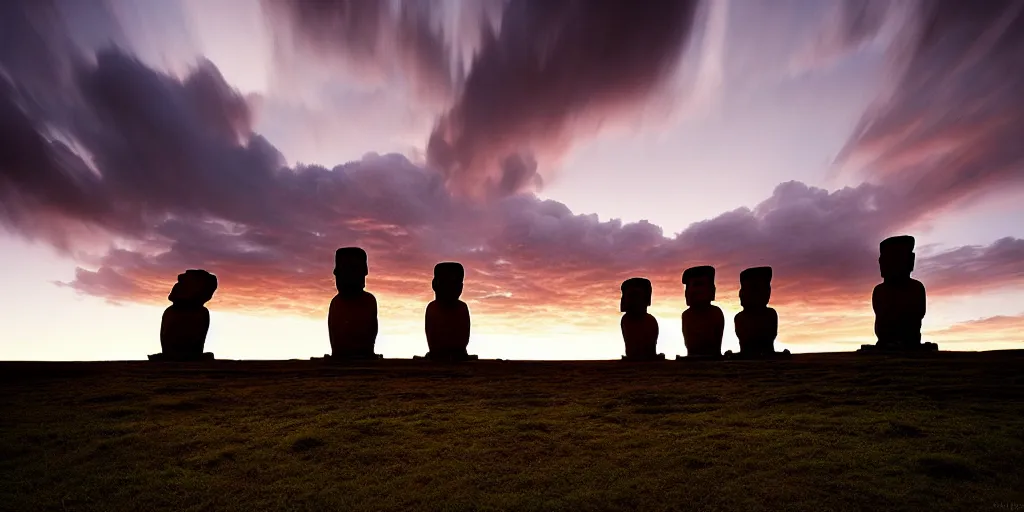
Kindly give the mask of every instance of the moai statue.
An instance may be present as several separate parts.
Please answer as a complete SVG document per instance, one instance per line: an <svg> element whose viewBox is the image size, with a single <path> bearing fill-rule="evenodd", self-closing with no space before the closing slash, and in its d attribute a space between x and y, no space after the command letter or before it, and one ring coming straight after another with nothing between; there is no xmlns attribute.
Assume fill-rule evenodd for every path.
<svg viewBox="0 0 1024 512"><path fill-rule="evenodd" d="M740 350L738 358L761 358L790 355L788 349L780 353L775 352L774 343L778 333L778 316L776 311L768 305L771 293L772 267L754 267L743 270L740 274L740 285L739 296L742 310L734 316L735 331L739 340Z"/></svg>
<svg viewBox="0 0 1024 512"><path fill-rule="evenodd" d="M872 295L872 305L875 315L874 329L877 339L876 346L862 346L867 350L875 349L888 350L937 350L937 345L933 343L921 343L921 325L926 312L926 294L924 285L911 277L915 262L914 246L916 241L913 236L904 235L887 238L880 243L879 269L883 281L874 288Z"/></svg>
<svg viewBox="0 0 1024 512"><path fill-rule="evenodd" d="M177 276L177 281L168 295L168 299L172 304L163 312L160 333L161 353L148 356L150 360L184 361L207 360L215 359L213 353L204 353L205 340L210 326L210 315L205 303L212 299L218 285L216 276L204 270L190 269Z"/></svg>
<svg viewBox="0 0 1024 512"><path fill-rule="evenodd" d="M468 354L471 323L469 307L460 298L463 291L465 271L461 263L451 262L442 262L435 265L432 286L436 298L428 304L425 314L425 330L428 346L427 359L451 361L456 360L477 360L477 356Z"/></svg>
<svg viewBox="0 0 1024 512"><path fill-rule="evenodd" d="M632 361L642 361L665 360L664 354L657 353L656 348L659 331L657 319L646 311L652 302L652 283L646 278L633 277L624 281L621 286L620 310L623 314L620 323L621 330L625 345L625 355L621 360Z"/></svg>
<svg viewBox="0 0 1024 512"><path fill-rule="evenodd" d="M373 352L378 331L377 302L372 294L364 290L368 273L367 256L363 249L356 247L343 247L336 251L334 272L338 293L331 301L328 318L329 337L332 353L330 357L344 359L376 359L381 357Z"/></svg>
<svg viewBox="0 0 1024 512"><path fill-rule="evenodd" d="M712 304L715 299L715 269L711 266L698 266L686 269L682 275L682 282L685 288L685 297L688 308L682 313L682 330L688 357L710 358L722 356L721 350L724 327L724 316L720 308Z"/></svg>

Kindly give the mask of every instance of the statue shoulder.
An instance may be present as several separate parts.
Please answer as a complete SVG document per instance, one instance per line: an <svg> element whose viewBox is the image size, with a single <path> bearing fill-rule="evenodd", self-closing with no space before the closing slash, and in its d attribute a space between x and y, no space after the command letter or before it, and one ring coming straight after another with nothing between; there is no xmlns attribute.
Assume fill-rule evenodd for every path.
<svg viewBox="0 0 1024 512"><path fill-rule="evenodd" d="M648 313L646 313L644 319L645 323L650 326L655 327L659 326L658 325L657 319L652 314Z"/></svg>
<svg viewBox="0 0 1024 512"><path fill-rule="evenodd" d="M377 307L377 302L375 296L368 292L364 291L354 300L354 305L360 309L368 310L372 309L372 310L376 311Z"/></svg>

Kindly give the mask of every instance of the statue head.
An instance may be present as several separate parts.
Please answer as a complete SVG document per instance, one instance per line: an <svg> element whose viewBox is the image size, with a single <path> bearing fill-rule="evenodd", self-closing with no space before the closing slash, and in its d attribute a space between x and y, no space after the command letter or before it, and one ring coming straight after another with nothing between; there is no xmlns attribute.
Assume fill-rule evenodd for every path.
<svg viewBox="0 0 1024 512"><path fill-rule="evenodd" d="M216 276L204 270L198 269L189 269L178 275L176 283L173 287L167 299L176 305L201 306L211 300L218 286Z"/></svg>
<svg viewBox="0 0 1024 512"><path fill-rule="evenodd" d="M685 288L685 295L687 306L693 306L708 305L715 300L715 293L716 289L714 284L715 270L713 266L697 266L686 269L682 275L682 282Z"/></svg>
<svg viewBox="0 0 1024 512"><path fill-rule="evenodd" d="M620 311L626 313L639 313L646 312L652 301L652 285L650 281L644 278L635 277L625 280L621 285Z"/></svg>
<svg viewBox="0 0 1024 512"><path fill-rule="evenodd" d="M754 309L767 307L770 299L771 291L772 267L764 266L766 267L754 267L743 270L740 274L740 286L739 295L741 306L745 309L752 308Z"/></svg>
<svg viewBox="0 0 1024 512"><path fill-rule="evenodd" d="M365 288L366 278L368 274L367 255L365 251L358 247L343 247L336 250L334 274L336 279L336 286L339 293L349 295L358 293Z"/></svg>
<svg viewBox="0 0 1024 512"><path fill-rule="evenodd" d="M904 235L887 238L880 243L879 247L880 251L879 262L880 273L883 280L900 280L909 279L915 264L915 256L914 252L915 240L913 236Z"/></svg>
<svg viewBox="0 0 1024 512"><path fill-rule="evenodd" d="M465 273L463 265L456 262L442 262L435 265L434 270L434 277L432 281L432 289L434 290L436 299L440 301L451 302L459 299L463 291L463 285Z"/></svg>

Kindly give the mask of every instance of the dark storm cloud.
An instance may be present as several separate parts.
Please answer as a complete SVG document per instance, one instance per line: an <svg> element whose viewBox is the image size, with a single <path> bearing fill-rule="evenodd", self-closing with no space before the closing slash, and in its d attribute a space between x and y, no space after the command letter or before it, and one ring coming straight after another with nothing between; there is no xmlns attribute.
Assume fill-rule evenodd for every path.
<svg viewBox="0 0 1024 512"><path fill-rule="evenodd" d="M0 147L0 166L4 171L0 178L3 184L0 189L4 199L4 216L17 214L21 208L11 206L18 202L32 203L42 208L62 209L72 216L88 218L100 218L106 209L104 199L105 191L102 187L99 178L92 173L81 159L62 142L46 140L27 114L15 101L11 87L6 84L0 84L0 137L4 142Z"/></svg>
<svg viewBox="0 0 1024 512"><path fill-rule="evenodd" d="M226 85L214 65L204 62L183 82L158 73L114 49L98 54L95 64L82 64L74 88L67 96L77 98L70 125L48 125L51 119L30 120L25 97L7 86L0 101L0 128L11 142L0 153L3 169L0 192L5 198L5 207L18 202L36 203L45 213L92 221L104 228L125 230L146 216L179 213L248 219L264 213L261 203L272 199L276 171L282 158L262 137L249 135L249 113L241 97ZM10 224L35 220L28 216L15 217L18 209L4 208L6 219ZM68 142L78 146L98 172L68 148Z"/></svg>
<svg viewBox="0 0 1024 512"><path fill-rule="evenodd" d="M498 34L486 36L468 72L461 91L453 107L442 116L428 143L428 156L455 189L474 193L494 182L505 182L503 162L508 155L528 151L556 151L567 143L577 118L584 115L594 121L646 98L677 65L686 46L694 21L697 0L654 0L640 3L621 0L573 1L512 0L505 9Z"/></svg>
<svg viewBox="0 0 1024 512"><path fill-rule="evenodd" d="M921 2L916 17L906 31L906 40L892 48L898 63L892 93L870 109L840 158L840 163L851 163L864 170L869 178L905 195L907 202L919 211L934 211L991 190L1019 188L1024 182L1024 146L1019 135L1024 132L1024 17L1024 2L1009 0L962 2L949 0Z"/></svg>
<svg viewBox="0 0 1024 512"><path fill-rule="evenodd" d="M271 200L276 182L274 174L283 161L279 153L261 137L250 133L248 108L238 93L229 87L211 63L201 63L183 82L153 71L140 62L116 51L98 54L96 65L83 72L80 79L84 110L92 122L75 130L76 139L92 154L107 187L138 210L156 213L187 211L197 215L209 214L231 219L259 217L265 211L258 201Z"/></svg>

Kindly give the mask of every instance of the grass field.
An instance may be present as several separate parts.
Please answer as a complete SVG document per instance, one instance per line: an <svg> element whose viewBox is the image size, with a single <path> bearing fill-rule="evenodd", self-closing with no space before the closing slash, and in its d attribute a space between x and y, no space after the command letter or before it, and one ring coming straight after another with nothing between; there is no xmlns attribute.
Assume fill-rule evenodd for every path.
<svg viewBox="0 0 1024 512"><path fill-rule="evenodd" d="M478 362L443 366L409 361L382 361L343 366L308 361L234 362L177 365L140 362L82 363L0 363L0 509L15 511L56 510L565 510L1024 510L1024 351L979 353L940 353L906 360L847 354L797 355L791 361L627 364L619 362Z"/></svg>

